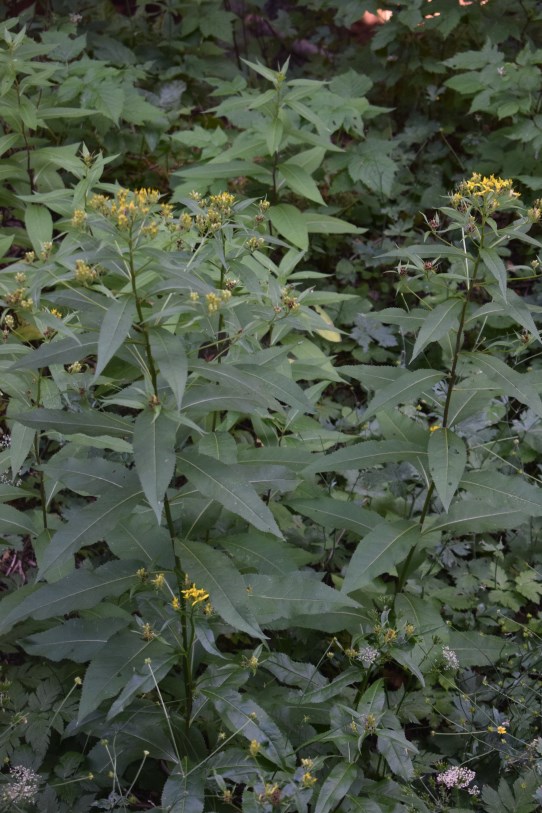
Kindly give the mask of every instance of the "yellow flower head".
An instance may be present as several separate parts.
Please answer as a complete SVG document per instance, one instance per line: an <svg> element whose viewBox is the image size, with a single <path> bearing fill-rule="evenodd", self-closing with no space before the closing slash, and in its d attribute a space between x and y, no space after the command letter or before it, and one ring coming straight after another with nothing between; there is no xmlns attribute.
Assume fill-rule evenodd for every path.
<svg viewBox="0 0 542 813"><path fill-rule="evenodd" d="M257 740L253 739L250 743L249 748L249 752L252 757L256 757L258 754L260 750L260 744Z"/></svg>
<svg viewBox="0 0 542 813"><path fill-rule="evenodd" d="M209 594L203 589L196 587L194 582L191 587L186 589L181 590L182 595L185 600L190 602L191 606L194 606L199 603L205 601L209 598Z"/></svg>
<svg viewBox="0 0 542 813"><path fill-rule="evenodd" d="M501 725L497 727L497 732L499 735L503 735L507 734L507 730L505 726Z"/></svg>
<svg viewBox="0 0 542 813"><path fill-rule="evenodd" d="M312 787L318 781L316 777L312 775L308 770L302 776L301 782L303 787L308 788Z"/></svg>
<svg viewBox="0 0 542 813"><path fill-rule="evenodd" d="M429 428L429 432L432 433L442 428L441 426L442 425L436 424Z"/></svg>

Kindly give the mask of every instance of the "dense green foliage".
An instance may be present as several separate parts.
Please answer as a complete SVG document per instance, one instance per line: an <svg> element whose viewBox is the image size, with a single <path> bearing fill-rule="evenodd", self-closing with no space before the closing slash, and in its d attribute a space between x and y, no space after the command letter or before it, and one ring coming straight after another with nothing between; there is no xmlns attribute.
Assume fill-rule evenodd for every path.
<svg viewBox="0 0 542 813"><path fill-rule="evenodd" d="M444 0L381 3L392 18L370 31L359 19L376 5L360 0L282 4L168 1L115 8L106 1L76 13L71 3L52 0L40 11L8 8L0 32L0 248L2 444L0 452L1 635L0 810L52 813L152 810L173 813L461 813L531 813L542 805L541 666L542 366L539 348L541 177L535 168L542 143L542 3L499 0L463 6Z"/></svg>

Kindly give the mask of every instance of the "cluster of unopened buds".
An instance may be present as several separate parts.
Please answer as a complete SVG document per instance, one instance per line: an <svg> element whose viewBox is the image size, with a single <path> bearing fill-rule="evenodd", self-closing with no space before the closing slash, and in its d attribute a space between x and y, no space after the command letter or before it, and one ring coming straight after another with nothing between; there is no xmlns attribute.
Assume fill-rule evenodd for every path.
<svg viewBox="0 0 542 813"><path fill-rule="evenodd" d="M228 303L232 296L231 290L221 290L219 294L212 292L205 295L207 310L208 314L212 314L218 312L222 304Z"/></svg>
<svg viewBox="0 0 542 813"><path fill-rule="evenodd" d="M135 223L145 218L151 211L151 207L158 203L161 194L157 189L142 188L132 191L121 187L115 194L114 198L98 194L94 195L89 202L89 208L101 214L114 222L119 229L127 229ZM80 210L76 210L72 222L75 226L80 217Z"/></svg>
<svg viewBox="0 0 542 813"><path fill-rule="evenodd" d="M297 298L292 293L290 288L287 287L282 289L281 294L281 300L282 304L288 311L292 312L296 312L300 308L300 304Z"/></svg>
<svg viewBox="0 0 542 813"><path fill-rule="evenodd" d="M28 297L26 287L20 287L5 296L5 300L8 305L21 308L23 310L31 310L34 304L32 298Z"/></svg>
<svg viewBox="0 0 542 813"><path fill-rule="evenodd" d="M190 196L198 205L202 211L194 218L195 225L200 234L204 234L218 231L227 220L231 217L235 200L235 196L228 192L224 192L204 198L198 192L192 192Z"/></svg>
<svg viewBox="0 0 542 813"><path fill-rule="evenodd" d="M75 278L77 282L83 285L90 285L98 279L99 275L99 270L94 266L89 265L86 261L80 259L75 261Z"/></svg>

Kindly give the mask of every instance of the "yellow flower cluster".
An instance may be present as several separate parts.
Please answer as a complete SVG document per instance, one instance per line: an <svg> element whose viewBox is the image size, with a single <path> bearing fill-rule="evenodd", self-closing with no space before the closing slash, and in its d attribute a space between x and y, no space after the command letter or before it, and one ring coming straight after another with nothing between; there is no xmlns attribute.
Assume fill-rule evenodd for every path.
<svg viewBox="0 0 542 813"><path fill-rule="evenodd" d="M235 196L227 192L223 192L217 195L211 195L208 200L202 197L197 193L193 192L190 197L198 203L203 212L195 217L195 223L196 227L201 234L218 231L231 215L233 206L235 202Z"/></svg>
<svg viewBox="0 0 542 813"><path fill-rule="evenodd" d="M317 781L317 777L314 776L308 771L303 774L301 779L301 783L303 787L308 788L312 787Z"/></svg>
<svg viewBox="0 0 542 813"><path fill-rule="evenodd" d="M5 296L6 303L11 306L17 306L24 310L31 310L34 304L33 300L26 296L27 291L25 287L20 287Z"/></svg>
<svg viewBox="0 0 542 813"><path fill-rule="evenodd" d="M100 194L93 195L89 203L89 207L115 222L118 228L127 229L137 221L144 219L150 212L152 206L158 203L161 193L155 189L142 188L132 191L121 187L115 194L113 199ZM76 210L72 219L74 225L81 219L80 210ZM171 217L171 209L167 209L167 217ZM166 209L167 204L161 208Z"/></svg>
<svg viewBox="0 0 542 813"><path fill-rule="evenodd" d="M209 594L203 589L196 587L194 582L191 587L181 591L182 595L185 600L190 602L192 606L194 606L199 603L205 601L209 598Z"/></svg>
<svg viewBox="0 0 542 813"><path fill-rule="evenodd" d="M477 208L492 211L519 197L519 193L514 191L511 179L504 179L493 176L483 176L479 173L473 173L470 179L462 181L457 188L456 192L451 197L451 203L454 208L460 208L471 204Z"/></svg>

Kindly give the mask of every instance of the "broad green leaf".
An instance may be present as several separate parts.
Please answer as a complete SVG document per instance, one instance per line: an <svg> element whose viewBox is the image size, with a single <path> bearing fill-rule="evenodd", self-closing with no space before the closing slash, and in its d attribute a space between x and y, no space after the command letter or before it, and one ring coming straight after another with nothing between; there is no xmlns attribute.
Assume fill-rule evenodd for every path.
<svg viewBox="0 0 542 813"><path fill-rule="evenodd" d="M271 222L276 231L294 245L304 251L308 250L309 243L307 226L304 218L302 214L297 208L290 204L283 203L272 207L268 210L268 215Z"/></svg>
<svg viewBox="0 0 542 813"><path fill-rule="evenodd" d="M147 640L141 635L136 634L131 630L121 630L101 649L90 663L83 681L78 717L79 722L92 712L96 710L102 701L118 694L126 685L135 670L142 672L144 668L150 671L153 660L158 661L161 657L171 654L171 650L158 638ZM152 660L150 665L144 664L147 659Z"/></svg>
<svg viewBox="0 0 542 813"><path fill-rule="evenodd" d="M127 337L137 313L134 300L130 296L112 301L108 307L101 324L97 349L97 359L94 377L95 381Z"/></svg>
<svg viewBox="0 0 542 813"><path fill-rule="evenodd" d="M176 425L167 416L164 412L157 413L150 407L140 412L136 419L134 427L133 452L136 470L145 495L155 514L157 523L160 524L163 510L163 501L166 490L173 476L175 465L175 451Z"/></svg>
<svg viewBox="0 0 542 813"><path fill-rule="evenodd" d="M520 510L530 516L542 516L542 488L529 483L519 476L508 476L495 471L481 471L470 471L462 477L460 485L473 496L490 502L499 507L507 506L513 510Z"/></svg>
<svg viewBox="0 0 542 813"><path fill-rule="evenodd" d="M43 244L52 241L53 231L53 223L50 211L44 206L40 204L31 204L26 206L25 211L25 226L33 248L37 255L43 250Z"/></svg>
<svg viewBox="0 0 542 813"><path fill-rule="evenodd" d="M302 448L302 443L295 446L274 446L252 447L240 447L238 453L238 458L239 462L255 463L259 465L283 465L289 467L295 472L305 468L313 460L314 455Z"/></svg>
<svg viewBox="0 0 542 813"><path fill-rule="evenodd" d="M515 509L508 505L504 506L498 506L475 499L461 500L452 505L448 513L437 517L429 516L427 522L427 527L424 526L424 533L438 531L452 531L456 534L468 534L499 530L517 527L528 519L527 513L522 510Z"/></svg>
<svg viewBox="0 0 542 813"><path fill-rule="evenodd" d="M429 344L440 339L444 336L451 330L457 328L459 321L459 316L462 306L460 299L452 299L444 302L437 306L426 315L419 332L412 352L411 361Z"/></svg>
<svg viewBox="0 0 542 813"><path fill-rule="evenodd" d="M419 458L427 458L427 452L419 445L405 441L391 440L376 441L372 440L354 444L326 455L318 455L317 460L309 465L302 473L307 476L319 472L369 468L374 466L401 460L411 460L415 461Z"/></svg>
<svg viewBox="0 0 542 813"><path fill-rule="evenodd" d="M402 403L408 402L419 397L424 391L429 390L444 377L443 373L428 369L413 371L406 371L396 380L379 390L370 402L364 415L364 420L367 420L379 410Z"/></svg>
<svg viewBox="0 0 542 813"><path fill-rule="evenodd" d="M310 561L310 554L286 543L269 534L263 534L252 529L247 533L230 535L220 539L221 546L239 567L244 572L255 572L263 574L274 574L285 575L298 569L298 566Z"/></svg>
<svg viewBox="0 0 542 813"><path fill-rule="evenodd" d="M152 355L161 375L172 390L178 409L181 409L187 376L187 361L183 339L163 329L149 331Z"/></svg>
<svg viewBox="0 0 542 813"><path fill-rule="evenodd" d="M18 421L14 421L11 427L10 456L12 477L15 480L29 453L33 445L35 436L35 430L25 426Z"/></svg>
<svg viewBox="0 0 542 813"><path fill-rule="evenodd" d="M33 429L58 432L63 435L82 434L92 436L110 435L114 437L130 437L133 432L133 425L129 420L111 412L101 412L97 410L89 410L82 412L69 412L53 409L37 408L30 412L17 415L17 420L22 424Z"/></svg>
<svg viewBox="0 0 542 813"><path fill-rule="evenodd" d="M392 523L384 521L376 526L357 546L346 569L342 590L347 595L371 583L375 577L394 571L396 565L405 558L412 548L416 546L420 540L420 524L406 521L399 521Z"/></svg>
<svg viewBox="0 0 542 813"><path fill-rule="evenodd" d="M487 375L492 382L505 394L520 401L530 407L538 416L542 418L542 402L539 396L523 375L514 370L498 358L478 352L473 352L463 356L470 366L474 366Z"/></svg>
<svg viewBox="0 0 542 813"><path fill-rule="evenodd" d="M49 480L56 484L60 483L79 494L96 496L116 491L119 495L128 478L132 476L130 471L119 463L114 463L101 457L95 456L87 458L72 458L64 454L66 447L53 457L43 466L43 470Z"/></svg>
<svg viewBox="0 0 542 813"><path fill-rule="evenodd" d="M319 792L314 810L314 813L328 813L335 810L345 797L358 774L358 768L355 764L341 760L332 769L326 778Z"/></svg>
<svg viewBox="0 0 542 813"><path fill-rule="evenodd" d="M366 319L374 320L387 324L396 324L411 332L418 330L424 325L428 314L427 310L420 308L414 308L410 312L398 307L391 307L378 311L370 312L364 315Z"/></svg>
<svg viewBox="0 0 542 813"><path fill-rule="evenodd" d="M254 740L260 744L260 753L275 765L283 769L292 769L295 765L295 752L291 744L286 736L266 711L247 696L234 691L223 688L219 693L206 689L202 689L202 693L209 697L224 724L232 733L239 734L244 737L250 742Z"/></svg>
<svg viewBox="0 0 542 813"><path fill-rule="evenodd" d="M26 535L36 535L36 530L28 515L8 505L1 504L0 507L0 535L9 535L13 534Z"/></svg>
<svg viewBox="0 0 542 813"><path fill-rule="evenodd" d="M215 500L224 506L228 510L241 517L259 530L271 533L278 537L283 537L270 510L260 498L252 485L237 474L232 474L231 469L223 463L203 455L199 455L192 450L185 450L180 457L179 464L179 470L202 494Z"/></svg>
<svg viewBox="0 0 542 813"><path fill-rule="evenodd" d="M281 621L280 627L295 626L302 622L302 626L322 630L322 625L328 615L350 609L355 613L358 606L356 602L337 590L321 582L319 574L309 571L287 573L285 576L251 574L246 579L251 589L248 593L248 604L259 623L264 626L272 622Z"/></svg>
<svg viewBox="0 0 542 813"><path fill-rule="evenodd" d="M359 381L366 390L378 390L384 387L388 384L396 381L404 374L404 370L398 367L389 365L363 365L349 365L337 368L338 372L342 375L347 376Z"/></svg>
<svg viewBox="0 0 542 813"><path fill-rule="evenodd" d="M21 646L30 655L46 658L55 662L63 660L69 660L79 663L85 663L92 659L113 635L130 623L129 618L110 618L105 625L101 619L83 618L79 618L66 621L43 632L28 636L20 641Z"/></svg>
<svg viewBox="0 0 542 813"><path fill-rule="evenodd" d="M296 513L300 513L327 528L350 530L362 537L382 521L382 517L375 512L363 508L353 503L327 497L321 497L317 499L300 499L288 500L286 504Z"/></svg>
<svg viewBox="0 0 542 813"><path fill-rule="evenodd" d="M171 813L202 813L204 808L205 775L203 771L191 770L190 773L173 773L168 776L163 789L161 802L163 809Z"/></svg>
<svg viewBox="0 0 542 813"><path fill-rule="evenodd" d="M495 248L480 248L479 252L480 258L486 267L498 283L500 291L504 299L506 299L507 279L507 274L506 267L503 260L500 256Z"/></svg>
<svg viewBox="0 0 542 813"><path fill-rule="evenodd" d="M310 174L304 169L295 165L286 163L278 164L278 170L286 182L287 186L296 194L302 197L321 205L326 205L321 195L316 183Z"/></svg>
<svg viewBox="0 0 542 813"><path fill-rule="evenodd" d="M308 233L329 234L360 234L364 233L368 230L355 226L347 221L333 216L312 212L303 212L302 216Z"/></svg>
<svg viewBox="0 0 542 813"><path fill-rule="evenodd" d="M42 620L94 607L106 598L110 599L119 596L135 585L136 581L135 573L141 563L135 561L121 561L115 560L107 563L93 570L81 568L74 571L60 581L39 587L0 619L0 634L7 632L17 623L31 616L34 620Z"/></svg>
<svg viewBox="0 0 542 813"><path fill-rule="evenodd" d="M81 334L76 338L63 338L42 344L39 348L31 351L23 358L11 365L10 370L29 369L37 369L55 364L66 364L84 359L88 356L96 354L97 344L95 334Z"/></svg>
<svg viewBox="0 0 542 813"><path fill-rule="evenodd" d="M0 235L0 259L6 256L12 243L14 239L14 235Z"/></svg>
<svg viewBox="0 0 542 813"><path fill-rule="evenodd" d="M448 428L438 428L429 435L428 454L429 468L437 493L447 513L452 499L456 492L467 462L467 453L465 443L461 438Z"/></svg>
<svg viewBox="0 0 542 813"><path fill-rule="evenodd" d="M131 487L123 488L120 494L116 492L104 496L71 515L69 520L54 535L43 556L39 577L43 578L47 575L54 579L55 568L61 568L66 558L80 550L84 545L93 544L102 539L122 519L131 513L136 506L140 503L143 495L139 489L135 490L137 484L132 480Z"/></svg>
<svg viewBox="0 0 542 813"><path fill-rule="evenodd" d="M183 568L192 582L209 593L211 604L220 617L235 629L247 633L253 637L262 639L266 637L254 620L252 613L248 608L246 588L243 578L227 556L210 545L199 542L185 542L177 539L175 546Z"/></svg>
<svg viewBox="0 0 542 813"><path fill-rule="evenodd" d="M266 134L266 142L270 156L274 156L278 151L284 135L284 125L280 118L275 118L269 127Z"/></svg>
<svg viewBox="0 0 542 813"><path fill-rule="evenodd" d="M377 749L383 756L393 774L407 781L413 778L414 769L410 755L419 753L417 747L405 737L403 730L388 729L379 729L377 740Z"/></svg>
<svg viewBox="0 0 542 813"><path fill-rule="evenodd" d="M146 511L145 515L135 512L118 523L113 533L108 536L108 545L113 554L120 559L132 559L136 557L150 569L157 567L170 570L174 570L174 562L170 536L165 527L157 527L154 516L150 512Z"/></svg>
<svg viewBox="0 0 542 813"><path fill-rule="evenodd" d="M278 400L307 413L315 413L315 408L300 386L286 376L270 368L249 364L238 364L237 366L244 378L254 382L255 386L268 393Z"/></svg>
<svg viewBox="0 0 542 813"><path fill-rule="evenodd" d="M107 715L107 720L111 720L124 711L134 698L153 691L156 687L178 663L178 653L153 657L151 670L145 660L139 668L134 670L125 684L121 692L111 706Z"/></svg>
<svg viewBox="0 0 542 813"><path fill-rule="evenodd" d="M468 668L474 666L482 666L494 668L497 663L504 658L509 656L515 651L515 644L500 636L483 634L474 630L464 631L450 630L448 645L457 655L461 668Z"/></svg>

